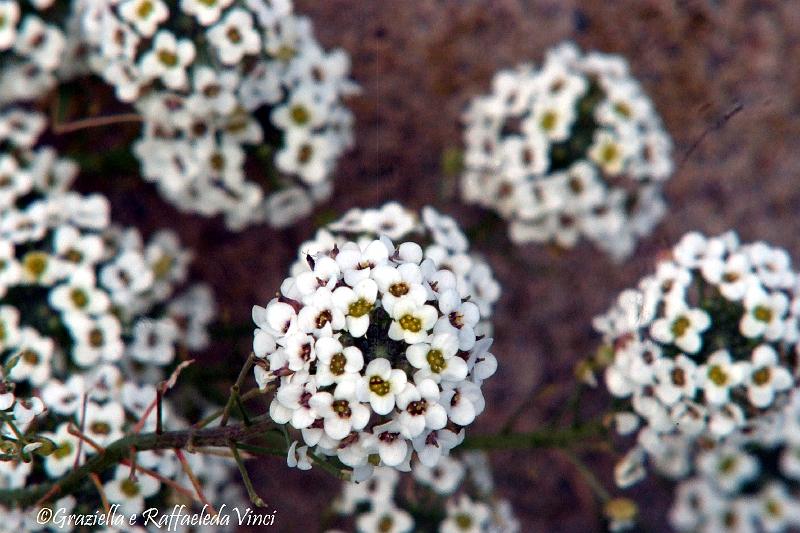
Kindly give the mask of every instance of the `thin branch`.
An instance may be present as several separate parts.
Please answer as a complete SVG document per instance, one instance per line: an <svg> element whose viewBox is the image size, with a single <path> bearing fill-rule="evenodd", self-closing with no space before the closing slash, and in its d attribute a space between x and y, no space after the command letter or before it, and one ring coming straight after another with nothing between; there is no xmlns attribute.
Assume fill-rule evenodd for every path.
<svg viewBox="0 0 800 533"><path fill-rule="evenodd" d="M103 452L92 456L76 469L69 472L57 480L32 485L18 489L0 489L0 504L25 507L38 503L42 504L57 494L68 495L78 491L90 473L99 473L116 464L130 465L130 456L132 447L139 451L154 450L185 449L190 439L197 447L229 447L231 440L235 442L247 440L254 437L273 439L272 445L280 449L283 445L283 439L275 433L267 431L273 427L273 423L267 415L253 419L251 427L241 424L219 427L165 432L161 434L152 433L130 434L108 445ZM286 452L284 447L279 455L284 456ZM136 467L137 471L144 472L143 467Z"/></svg>
<svg viewBox="0 0 800 533"><path fill-rule="evenodd" d="M560 450L563 454L576 468L601 502L607 502L612 497L592 471L580 458L580 457L568 450Z"/></svg>
<svg viewBox="0 0 800 533"><path fill-rule="evenodd" d="M82 398L81 417L79 423L79 428L81 433L83 433L84 429L87 406L88 393L84 393ZM77 470L81 459L83 454L83 440L79 440L77 453L75 459L73 466L73 470Z"/></svg>
<svg viewBox="0 0 800 533"><path fill-rule="evenodd" d="M218 513L214 506L210 502L204 494L202 489L202 485L192 470L183 452L179 449L175 449L174 451L182 466L184 472L190 480L201 503L208 506L209 509L212 516L216 516Z"/></svg>
<svg viewBox="0 0 800 533"><path fill-rule="evenodd" d="M100 496L103 509L106 513L110 513L110 505L103 486L99 477L96 473L91 473L89 477L95 486Z"/></svg>
<svg viewBox="0 0 800 533"><path fill-rule="evenodd" d="M118 114L86 118L65 123L53 122L51 128L54 133L58 135L75 132L84 129L99 127L125 123L139 122L143 121L141 115L134 113Z"/></svg>
<svg viewBox="0 0 800 533"><path fill-rule="evenodd" d="M230 415L230 411L239 396L240 389L254 363L255 355L251 352L241 369L239 374L235 382L231 387L230 392L230 396L222 414L222 417L220 421L220 426L225 426L227 423Z"/></svg>
<svg viewBox="0 0 800 533"><path fill-rule="evenodd" d="M234 441L232 439L229 444L229 445L234 457L236 463L238 467L249 497L252 503L257 507L266 507L266 505L262 498L256 493L251 480L241 457Z"/></svg>

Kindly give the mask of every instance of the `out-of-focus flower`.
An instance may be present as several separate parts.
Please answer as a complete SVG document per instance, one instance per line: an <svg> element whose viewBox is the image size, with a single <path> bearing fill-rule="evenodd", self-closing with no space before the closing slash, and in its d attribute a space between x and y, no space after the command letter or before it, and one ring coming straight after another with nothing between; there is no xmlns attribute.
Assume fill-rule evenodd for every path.
<svg viewBox="0 0 800 533"><path fill-rule="evenodd" d="M464 155L465 169L461 183L462 194L465 199L496 211L510 222L509 233L514 242L552 242L564 248L572 248L583 236L620 261L632 252L637 239L649 233L666 211L660 191L661 185L672 173L671 142L650 100L628 71L627 65L621 57L593 52L582 54L572 43L564 43L548 51L541 69L527 64L495 74L491 93L473 99L464 117L466 150Z"/></svg>
<svg viewBox="0 0 800 533"><path fill-rule="evenodd" d="M343 50L325 52L313 36L310 20L292 14L292 3L234 0L207 2L192 0L177 2L130 0L123 2L73 2L73 8L89 69L115 87L118 98L133 105L144 121L141 139L133 146L145 179L156 183L162 195L182 210L210 216L222 214L231 230L262 221L281 228L310 213L312 206L330 196L330 178L338 159L352 144L352 116L342 99L356 91L356 86L348 79L349 61ZM260 169L261 180L247 179L254 169Z"/></svg>

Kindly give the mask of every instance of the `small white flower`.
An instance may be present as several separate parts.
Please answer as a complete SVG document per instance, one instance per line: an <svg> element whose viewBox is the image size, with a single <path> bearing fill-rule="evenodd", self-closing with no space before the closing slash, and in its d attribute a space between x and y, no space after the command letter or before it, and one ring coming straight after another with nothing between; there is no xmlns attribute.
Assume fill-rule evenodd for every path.
<svg viewBox="0 0 800 533"><path fill-rule="evenodd" d="M406 356L410 364L421 371L420 378L432 378L435 382L448 381L457 382L463 380L468 375L468 367L466 362L456 355L458 348L457 338L449 332L434 334L429 342L418 343L408 347L406 351Z"/></svg>
<svg viewBox="0 0 800 533"><path fill-rule="evenodd" d="M668 405L672 405L683 398L690 399L694 397L697 386L695 375L697 366L695 362L682 354L675 359L661 358L654 363L656 377L658 382L656 389L656 394L662 402Z"/></svg>
<svg viewBox="0 0 800 533"><path fill-rule="evenodd" d="M745 381L749 401L755 406L763 409L772 404L776 393L789 389L793 384L793 378L789 371L778 363L778 355L770 345L760 345L752 351L750 364Z"/></svg>
<svg viewBox="0 0 800 533"><path fill-rule="evenodd" d="M82 425L87 436L100 446L106 446L123 436L122 427L125 420L124 410L121 404L114 402L109 402L103 405L91 401L86 404L85 416ZM84 445L83 449L88 453L97 453L91 446Z"/></svg>
<svg viewBox="0 0 800 533"><path fill-rule="evenodd" d="M410 296L403 296L393 304L391 316L393 320L388 331L389 337L394 340L402 340L409 344L415 344L426 340L428 333L434 326L438 318L438 313L435 307L428 305L419 305Z"/></svg>
<svg viewBox="0 0 800 533"><path fill-rule="evenodd" d="M365 336L370 323L370 313L374 308L378 292L378 285L371 279L362 279L352 288L344 286L336 289L333 294L333 301L339 311L345 314L348 333L356 338Z"/></svg>
<svg viewBox="0 0 800 533"><path fill-rule="evenodd" d="M478 533L483 532L490 518L490 511L488 505L470 499L467 495L462 494L456 501L451 500L446 503L447 517L442 523L439 530L442 533Z"/></svg>
<svg viewBox="0 0 800 533"><path fill-rule="evenodd" d="M439 404L440 392L438 385L432 379L421 379L416 385L409 383L396 399L397 408L401 411L397 419L401 434L408 439L413 439L422 433L425 429L434 430L443 429L447 422L447 413L444 407Z"/></svg>
<svg viewBox="0 0 800 533"><path fill-rule="evenodd" d="M465 351L471 350L475 344L476 336L474 329L480 318L480 313L477 305L470 301L463 301L457 291L449 290L440 294L438 302L439 310L443 315L437 322L434 329L436 333L447 331L454 333L459 340L459 349Z"/></svg>
<svg viewBox="0 0 800 533"><path fill-rule="evenodd" d="M200 24L207 26L216 22L219 18L223 10L229 6L233 0L181 0L180 6L182 11L187 14L195 16Z"/></svg>
<svg viewBox="0 0 800 533"><path fill-rule="evenodd" d="M97 315L105 313L109 309L110 300L107 293L97 287L94 272L87 269L79 269L74 272L66 282L56 287L50 292L49 299L51 305L65 314L76 312Z"/></svg>
<svg viewBox="0 0 800 533"><path fill-rule="evenodd" d="M20 11L18 3L13 0L0 1L0 50L6 50L12 46L16 38L17 30L17 26L20 16Z"/></svg>
<svg viewBox="0 0 800 533"><path fill-rule="evenodd" d="M339 341L330 337L324 337L315 342L315 349L317 361L317 384L322 387L336 383L358 374L364 365L363 355L360 349L354 346L343 347Z"/></svg>
<svg viewBox="0 0 800 533"><path fill-rule="evenodd" d="M135 480L130 477L131 468L120 464L115 473L114 478L104 485L104 491L110 503L119 504L119 511L128 515L140 514L145 508L145 499L155 495L159 490L161 485L159 481L148 475L141 474L136 476Z"/></svg>
<svg viewBox="0 0 800 533"><path fill-rule="evenodd" d="M782 336L785 328L784 318L789 304L787 297L781 292L768 293L757 286L751 286L744 297L745 313L742 317L739 326L741 333L746 337L751 338L764 337L768 340L777 340Z"/></svg>
<svg viewBox="0 0 800 533"><path fill-rule="evenodd" d="M175 35L166 30L160 30L154 37L151 50L142 57L141 64L141 70L143 75L150 79L160 78L165 86L171 89L184 89L188 84L186 69L195 59L195 48L193 43L187 39L177 40Z"/></svg>
<svg viewBox="0 0 800 533"><path fill-rule="evenodd" d="M28 381L35 386L40 386L46 383L51 374L51 361L55 348L53 339L41 336L34 328L24 327L21 332L19 340L9 358L17 358L17 361L7 376L14 381Z"/></svg>
<svg viewBox="0 0 800 533"><path fill-rule="evenodd" d="M356 521L356 527L359 532L366 532L399 533L408 533L412 531L414 527L414 522L412 517L405 511L390 504L383 506L376 506L369 512L359 515Z"/></svg>
<svg viewBox="0 0 800 533"><path fill-rule="evenodd" d="M358 390L358 399L363 402L369 401L374 412L380 415L385 415L391 412L395 406L396 396L402 392L407 383L407 376L402 370L393 369L389 361L383 358L378 358L373 360L368 364L363 377L360 382Z"/></svg>
<svg viewBox="0 0 800 533"><path fill-rule="evenodd" d="M325 431L332 439L341 440L354 431L360 431L368 424L370 416L370 410L364 405L358 402L356 395L357 380L354 378L344 380L337 384L333 394L326 392L318 392L311 398L310 403L314 408L317 414L323 418Z"/></svg>
<svg viewBox="0 0 800 533"><path fill-rule="evenodd" d="M747 362L732 362L730 354L727 350L720 350L715 352L710 356L705 364L698 367L697 373L698 385L702 387L707 401L718 406L728 403L730 389L742 383L748 368Z"/></svg>
<svg viewBox="0 0 800 533"><path fill-rule="evenodd" d="M440 398L440 403L445 406L449 419L460 426L465 426L470 424L477 416L483 412L485 406L485 402L480 387L470 382L463 382L456 384L448 383L443 383L443 389Z"/></svg>
<svg viewBox="0 0 800 533"><path fill-rule="evenodd" d="M624 170L627 158L626 148L615 135L606 130L599 130L595 135L594 141L588 152L590 158L598 164L605 173L612 176L620 174Z"/></svg>
<svg viewBox="0 0 800 533"><path fill-rule="evenodd" d="M78 314L74 314L65 318L65 322L69 329L74 342L72 353L72 360L81 367L86 367L96 364L99 360L112 361L119 360L123 355L124 347L121 336L122 332L120 323L117 317L111 314L106 314L95 317L90 317Z"/></svg>
<svg viewBox="0 0 800 533"><path fill-rule="evenodd" d="M665 317L656 319L650 327L650 333L656 340L664 344L673 343L681 349L690 354L697 353L702 346L701 334L711 326L711 320L708 314L701 309L692 309L676 302L672 305L667 305Z"/></svg>
<svg viewBox="0 0 800 533"><path fill-rule="evenodd" d="M48 475L53 478L60 477L69 470L73 468L78 452L79 442L79 438L69 433L69 423L62 423L56 429L54 433L47 433L43 435L52 440L56 447L53 452L44 459L45 469Z"/></svg>
<svg viewBox="0 0 800 533"><path fill-rule="evenodd" d="M144 37L151 37L162 22L166 21L169 16L169 11L165 3L161 0L125 0L119 6L119 14L126 20L132 23L136 30Z"/></svg>
<svg viewBox="0 0 800 533"><path fill-rule="evenodd" d="M329 174L332 164L333 148L328 137L320 134L312 134L296 128L287 131L284 146L276 155L275 162L278 169L285 173L298 175L305 184L320 184Z"/></svg>
<svg viewBox="0 0 800 533"><path fill-rule="evenodd" d="M373 428L373 446L376 450L383 465L393 467L398 467L405 462L408 463L410 452L407 440L401 435L398 424L393 421Z"/></svg>
<svg viewBox="0 0 800 533"><path fill-rule="evenodd" d="M757 460L752 456L732 446L713 451L702 453L697 460L699 470L711 479L724 491L730 493L735 493L746 483L755 478L759 472L759 465Z"/></svg>
<svg viewBox="0 0 800 533"><path fill-rule="evenodd" d="M320 336L328 334L333 330L340 330L344 327L346 310L343 310L338 301L327 287L320 287L311 295L306 298L305 305L298 314L298 326L302 332Z"/></svg>
<svg viewBox="0 0 800 533"><path fill-rule="evenodd" d="M227 12L224 19L212 27L207 32L208 39L216 49L218 56L224 65L234 65L240 62L245 55L258 53L262 41L253 26L253 18L246 10L235 8Z"/></svg>
<svg viewBox="0 0 800 533"><path fill-rule="evenodd" d="M415 480L421 484L429 486L438 494L445 496L452 494L458 489L465 475L465 468L462 462L448 457L442 457L435 467L429 467L421 463L414 464L413 473Z"/></svg>
<svg viewBox="0 0 800 533"><path fill-rule="evenodd" d="M178 326L169 317L155 320L151 319L140 319L133 325L133 341L128 348L129 353L132 358L143 363L149 363L161 366L167 365L173 361L179 336Z"/></svg>

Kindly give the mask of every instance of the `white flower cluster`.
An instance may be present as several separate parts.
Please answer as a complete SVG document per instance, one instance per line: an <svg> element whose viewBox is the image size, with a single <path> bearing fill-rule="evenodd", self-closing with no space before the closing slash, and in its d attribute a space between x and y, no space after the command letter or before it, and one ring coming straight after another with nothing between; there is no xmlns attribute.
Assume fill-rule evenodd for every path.
<svg viewBox="0 0 800 533"><path fill-rule="evenodd" d="M330 253L334 247L340 247L349 240L364 244L383 235L394 241L399 241L412 239L423 246L425 258L433 261L438 268L451 271L455 276L459 293L478 306L482 320L476 326L477 333L488 336L492 334L490 319L493 313L493 308L500 295L500 286L487 262L477 254L469 251L469 241L454 219L427 206L422 209L421 216L395 202L389 202L378 208L363 209L353 208L338 220L319 230L313 239L302 244L299 249L298 260L292 265L291 276L297 276L311 269L306 259L321 252Z"/></svg>
<svg viewBox="0 0 800 533"><path fill-rule="evenodd" d="M794 389L787 404L772 416L762 419L749 434L738 434L713 447L704 448L694 459L691 474L677 485L675 501L669 516L671 524L675 530L690 532L780 532L800 529L800 403L800 394Z"/></svg>
<svg viewBox="0 0 800 533"><path fill-rule="evenodd" d="M68 38L63 29L65 17L62 8L53 0L2 0L0 4L0 71L0 104L23 100L31 100L41 97L54 86L69 50Z"/></svg>
<svg viewBox="0 0 800 533"><path fill-rule="evenodd" d="M24 441L23 453L4 453L0 466L0 488L13 489L25 486L28 479L58 478L98 450L69 431L71 424L99 446L105 446L120 438L140 420L156 397L156 386L175 365L178 350L203 348L207 341L205 329L215 313L209 289L197 285L173 300L175 287L185 281L189 256L171 232L158 232L145 244L136 229L123 230L110 224L108 201L100 195L84 196L65 190L75 173L75 167L49 149L34 146L45 122L39 115L16 111L0 116L0 334L0 356L3 365L0 386L0 411L4 413L0 436L5 451ZM116 476L105 482L105 495L127 512L141 512L146 498L169 491L151 476L129 477L130 468L121 468ZM228 482L230 469L218 458L206 458L192 453L188 459L203 480L207 495L218 494ZM139 452L136 464L191 486L173 452ZM164 428L176 429L185 425L176 407L166 400L163 407ZM144 431L155 430L155 410L144 421ZM30 451L42 455L30 462Z"/></svg>
<svg viewBox="0 0 800 533"><path fill-rule="evenodd" d="M306 267L282 283L280 294L264 307L253 307L255 325L254 354L259 358L254 374L262 389L273 383L277 388L269 413L276 422L301 430L304 445L290 451L291 461L305 465L309 447L322 454L334 457L354 470L354 480L369 477L374 463L408 470L414 451L424 464L433 466L463 439L463 430L485 409L481 383L495 372L498 363L489 350L492 340L475 332L483 315L470 294L464 294L455 274L428 257L418 243L409 240L396 247L385 234L380 239L330 243L328 249L305 250Z"/></svg>
<svg viewBox="0 0 800 533"><path fill-rule="evenodd" d="M145 178L156 183L164 196L182 209L207 215L224 214L229 228L240 229L250 223L265 221L278 228L310 213L313 205L330 195L330 176L339 156L352 144L352 114L342 105L342 98L356 90L348 78L349 58L341 49L327 54L313 37L310 20L293 14L291 0L185 0L169 3L162 0L80 1L77 14L87 46L89 68L115 87L118 98L133 104L144 120L143 136L134 147ZM245 178L245 164L251 176L256 164L263 167L258 182Z"/></svg>
<svg viewBox="0 0 800 533"><path fill-rule="evenodd" d="M618 260L631 253L638 238L649 233L666 209L659 189L672 172L671 142L650 100L630 74L627 63L622 57L593 52L583 55L574 44L565 43L548 51L540 70L528 64L500 72L494 77L492 94L473 99L465 115L465 170L462 180L462 193L465 200L493 209L510 222L509 233L514 242L553 242L562 247L571 249L582 235Z"/></svg>
<svg viewBox="0 0 800 533"><path fill-rule="evenodd" d="M660 262L655 273L642 279L638 288L624 291L611 311L595 319L595 328L603 333L611 359L605 371L605 383L611 393L633 411L617 414L617 429L624 435L638 430L637 445L618 467L618 484L629 485L645 475L642 463L648 455L661 472L675 478L687 475L695 442L719 442L747 432L786 403L789 390L795 385L798 353L798 322L800 315L799 279L785 250L762 243L740 244L734 232L711 238L690 232L672 250L671 259Z"/></svg>
<svg viewBox="0 0 800 533"><path fill-rule="evenodd" d="M383 532L406 533L413 531L437 531L441 533L516 533L520 531L520 526L509 502L493 495L494 490L492 476L486 455L472 451L458 458L446 457L434 468L415 462L413 469L413 486L406 487L395 469L382 467L376 469L374 476L368 483L345 482L340 496L334 501L333 508L341 517L354 517L354 531L361 533ZM340 528L327 533L342 533Z"/></svg>

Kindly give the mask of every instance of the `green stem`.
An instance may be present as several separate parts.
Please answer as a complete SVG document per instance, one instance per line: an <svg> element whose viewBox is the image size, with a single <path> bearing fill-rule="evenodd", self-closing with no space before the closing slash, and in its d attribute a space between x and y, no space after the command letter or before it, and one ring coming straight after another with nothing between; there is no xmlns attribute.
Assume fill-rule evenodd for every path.
<svg viewBox="0 0 800 533"><path fill-rule="evenodd" d="M611 498L609 493L592 471L577 455L569 451L563 450L564 455L569 460L582 476L586 482L601 502L607 502Z"/></svg>

